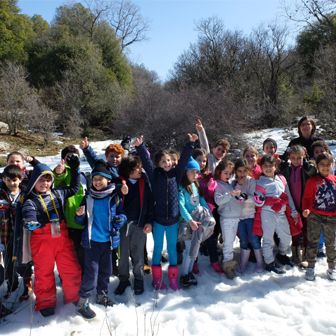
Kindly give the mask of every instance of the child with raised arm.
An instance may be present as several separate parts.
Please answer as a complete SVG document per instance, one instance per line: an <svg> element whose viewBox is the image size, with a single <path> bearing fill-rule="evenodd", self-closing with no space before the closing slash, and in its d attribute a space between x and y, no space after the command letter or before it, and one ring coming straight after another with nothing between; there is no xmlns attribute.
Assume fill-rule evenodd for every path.
<svg viewBox="0 0 336 336"><path fill-rule="evenodd" d="M224 272L229 279L233 279L236 275L234 269L237 264L237 262L233 260L234 255L233 252L233 247L241 214L242 205L238 196L241 194L241 190L238 189L229 181L234 172L234 163L228 160L224 159L219 162L219 163L215 169L214 178L217 182L217 185L215 190L214 199L218 206L218 210L223 239L223 264Z"/></svg>
<svg viewBox="0 0 336 336"><path fill-rule="evenodd" d="M55 314L56 298L56 288L54 272L55 262L62 281L62 287L64 295L64 303L74 303L79 299L78 294L81 278L81 269L76 256L72 240L69 237L63 209L65 200L78 192L80 183L78 170L79 164L78 157L74 156L67 162L71 168L71 173L72 179L69 187L61 188L52 188L54 177L50 168L44 164L38 164L33 171L22 204L22 219L24 227L32 231L30 245L33 258L35 279L34 284L34 292L36 296L35 310L41 312L42 316L46 317Z"/></svg>
<svg viewBox="0 0 336 336"><path fill-rule="evenodd" d="M289 224L285 211L288 203L290 208L292 217L296 225L298 221L297 212L287 184L285 178L281 175L276 173L276 160L274 156L270 155L265 155L261 158L260 165L262 170L262 174L257 182L256 190L254 198L256 206L261 208L259 220L255 216L253 231L254 234L262 235L263 238L262 249L264 260L266 264L266 270L281 274L285 273L275 261L273 253L274 233L276 233L279 238L278 252L276 256L277 260L283 264L292 266L290 259L286 255L288 249L291 243L291 236ZM259 230L256 228L259 224Z"/></svg>
<svg viewBox="0 0 336 336"><path fill-rule="evenodd" d="M178 290L179 286L177 280L178 273L176 244L177 240L179 215L178 200L178 189L188 161L191 155L193 148L193 144L198 138L196 134L192 135L188 134L190 141L186 145L182 153L179 161L176 167L172 168L171 158L167 150L161 150L155 154L154 160L155 166L153 164L143 143L143 136L135 140L134 144L141 159L144 168L150 180L154 199L154 221L153 226L154 246L152 262L153 286L159 289L167 289L166 285L162 282L162 271L160 262L163 245L164 234L166 233L167 245L170 265L168 271L170 286L173 290Z"/></svg>
<svg viewBox="0 0 336 336"><path fill-rule="evenodd" d="M221 139L217 141L212 149L212 153L211 154L210 149L207 137L203 126L200 119L198 119L198 123L196 124L196 128L198 132L200 142L201 146L202 149L206 150L208 156L209 164L209 168L210 172L214 173L215 168L218 164L227 154L227 152L230 148L230 144L227 140Z"/></svg>
<svg viewBox="0 0 336 336"><path fill-rule="evenodd" d="M111 175L108 165L102 160L98 160L92 172L92 185L82 202L76 213L76 222L80 225L85 226L82 239L82 244L85 249L85 268L84 273L78 294L79 298L77 305L77 314L88 320L93 319L96 315L87 302L96 286L96 303L105 306L113 306L113 302L107 297L108 291L109 277L112 272L112 257L111 250L118 248L120 241L120 228L126 223L127 219L122 208L122 201L117 194L115 184L111 182Z"/></svg>
<svg viewBox="0 0 336 336"><path fill-rule="evenodd" d="M181 222L179 226L179 234L178 239L185 242L186 248L183 254L183 260L181 272L180 283L183 287L188 287L191 285L197 285L197 281L192 272L194 262L197 257L201 241L202 242L209 238L212 234L215 224L215 220L212 215L210 209L201 193L198 181L198 176L200 172L199 164L192 158L190 158L185 168L185 172L182 178L179 190L179 206L181 217Z"/></svg>
<svg viewBox="0 0 336 336"><path fill-rule="evenodd" d="M335 242L336 234L336 176L331 175L334 159L330 154L327 153L318 155L316 163L319 173L307 180L302 203L303 215L307 220L307 233L308 243L306 251L308 266L305 276L306 280L315 280L315 273L314 269L316 261L316 255L322 229L324 232L324 238L326 249L328 268L326 272L327 276L330 280L336 280L336 272L335 267L336 259Z"/></svg>

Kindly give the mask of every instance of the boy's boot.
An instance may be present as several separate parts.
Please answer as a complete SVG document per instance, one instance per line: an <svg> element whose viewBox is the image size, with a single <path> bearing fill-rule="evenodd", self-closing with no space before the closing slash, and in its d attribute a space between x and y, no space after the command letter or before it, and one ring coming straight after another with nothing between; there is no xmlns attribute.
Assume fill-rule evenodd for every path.
<svg viewBox="0 0 336 336"><path fill-rule="evenodd" d="M236 261L231 261L227 262L223 262L223 266L224 272L226 275L228 279L233 279L236 275L234 271L235 266L238 264Z"/></svg>
<svg viewBox="0 0 336 336"><path fill-rule="evenodd" d="M328 263L328 268L326 272L328 279L331 280L335 281L336 279L336 274L335 263Z"/></svg>
<svg viewBox="0 0 336 336"><path fill-rule="evenodd" d="M0 299L0 318L2 318L12 313L12 311L11 310L6 308L2 303Z"/></svg>
<svg viewBox="0 0 336 336"><path fill-rule="evenodd" d="M162 276L162 269L160 264L160 266L156 266L152 265L152 272L153 278L152 285L157 289L167 289L167 286L163 283Z"/></svg>
<svg viewBox="0 0 336 336"><path fill-rule="evenodd" d="M302 262L298 265L303 268L307 268L308 266L308 262L306 258L306 247L303 247L302 250Z"/></svg>
<svg viewBox="0 0 336 336"><path fill-rule="evenodd" d="M292 252L292 262L296 264L297 265L299 265L302 261L301 250L300 246L293 246L292 244L291 248Z"/></svg>
<svg viewBox="0 0 336 336"><path fill-rule="evenodd" d="M175 291L180 289L179 285L178 284L177 278L178 274L178 266L173 266L175 267L169 266L168 269L168 275L171 289L173 289Z"/></svg>
<svg viewBox="0 0 336 336"><path fill-rule="evenodd" d="M285 274L286 272L285 270L281 269L279 265L273 261L272 263L266 264L266 270L268 271L272 271L278 274Z"/></svg>
<svg viewBox="0 0 336 336"><path fill-rule="evenodd" d="M22 295L20 296L19 301L21 302L29 300L30 296L32 292L32 282L31 277L26 277L28 278L24 278L24 291Z"/></svg>
<svg viewBox="0 0 336 336"><path fill-rule="evenodd" d="M76 309L77 315L83 316L82 317L86 320L90 320L96 317L96 315L95 313L90 307L87 299L80 298L77 304Z"/></svg>
<svg viewBox="0 0 336 336"><path fill-rule="evenodd" d="M293 263L290 261L289 257L284 254L280 254L279 251L276 256L276 258L280 263L284 265L288 265L292 267L293 267Z"/></svg>
<svg viewBox="0 0 336 336"><path fill-rule="evenodd" d="M262 253L261 247L260 249L254 250L255 258L256 256L256 261L255 272L260 273L264 271L264 263Z"/></svg>
<svg viewBox="0 0 336 336"><path fill-rule="evenodd" d="M242 274L246 271L248 263L251 250L249 249L240 249L240 258L241 256L240 266L237 267L238 272L240 272Z"/></svg>

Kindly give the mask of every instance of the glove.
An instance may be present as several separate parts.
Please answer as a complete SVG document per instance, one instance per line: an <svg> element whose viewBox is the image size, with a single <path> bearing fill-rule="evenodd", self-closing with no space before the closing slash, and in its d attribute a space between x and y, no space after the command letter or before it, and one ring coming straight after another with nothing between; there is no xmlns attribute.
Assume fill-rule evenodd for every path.
<svg viewBox="0 0 336 336"><path fill-rule="evenodd" d="M120 233L118 229L113 228L111 236L112 236L112 247L113 249L117 249L120 245Z"/></svg>
<svg viewBox="0 0 336 336"><path fill-rule="evenodd" d="M259 205L261 204L265 201L265 197L261 195L259 195L256 193L254 193L254 199L255 203Z"/></svg>
<svg viewBox="0 0 336 336"><path fill-rule="evenodd" d="M112 223L114 228L119 229L123 226L124 222L124 217L120 215L116 215L113 219Z"/></svg>
<svg viewBox="0 0 336 336"><path fill-rule="evenodd" d="M246 193L242 193L234 197L236 198L238 202L245 202L248 198L247 194Z"/></svg>
<svg viewBox="0 0 336 336"><path fill-rule="evenodd" d="M3 201L0 201L0 215L3 215L10 207L9 203L5 200L1 200Z"/></svg>
<svg viewBox="0 0 336 336"><path fill-rule="evenodd" d="M71 169L78 170L80 164L79 157L76 155L72 154L70 155L69 155L66 161L67 164Z"/></svg>
<svg viewBox="0 0 336 336"><path fill-rule="evenodd" d="M33 231L34 230L41 227L41 224L37 221L32 220L28 219L23 219L23 226L29 230Z"/></svg>
<svg viewBox="0 0 336 336"><path fill-rule="evenodd" d="M131 137L129 136L124 136L122 142L121 140L121 145L125 150L129 150L130 148L131 141Z"/></svg>

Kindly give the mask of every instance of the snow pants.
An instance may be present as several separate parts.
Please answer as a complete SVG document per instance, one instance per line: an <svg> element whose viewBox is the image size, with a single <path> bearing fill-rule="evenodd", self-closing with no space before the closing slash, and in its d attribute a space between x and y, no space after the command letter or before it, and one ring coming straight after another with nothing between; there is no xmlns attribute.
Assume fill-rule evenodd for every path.
<svg viewBox="0 0 336 336"><path fill-rule="evenodd" d="M282 214L281 212L277 213L271 210L267 210L261 209L261 222L263 233L263 237L262 250L264 259L266 264L271 264L274 260L273 248L274 242L274 233L277 233L280 241L279 243L278 250L280 254L285 255L291 243L291 236L289 224L286 216L284 212Z"/></svg>
<svg viewBox="0 0 336 336"><path fill-rule="evenodd" d="M234 254L233 253L233 247L237 232L238 225L239 221L239 218L234 218L228 219L220 217L220 224L222 232L223 242L223 262L228 262L233 261Z"/></svg>
<svg viewBox="0 0 336 336"><path fill-rule="evenodd" d="M64 297L64 303L69 303L79 301L78 291L81 283L81 270L74 248L73 241L69 238L66 223L61 222L61 236L56 238L52 237L49 223L43 228L33 230L31 238L31 247L34 265L35 280L34 283L34 292L36 296L35 310L39 311L45 308L51 307L56 308L56 288L54 271L55 261L60 276L62 280L62 285Z"/></svg>

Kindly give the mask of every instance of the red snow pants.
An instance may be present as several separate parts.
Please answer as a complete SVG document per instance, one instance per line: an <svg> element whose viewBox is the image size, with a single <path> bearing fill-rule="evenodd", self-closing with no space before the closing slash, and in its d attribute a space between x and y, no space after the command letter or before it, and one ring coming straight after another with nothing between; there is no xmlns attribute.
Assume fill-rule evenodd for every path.
<svg viewBox="0 0 336 336"><path fill-rule="evenodd" d="M34 272L35 276L34 285L34 292L36 296L35 311L50 307L56 308L56 288L54 271L55 261L62 281L62 286L64 297L64 303L68 303L75 302L79 300L78 292L81 284L81 270L74 248L73 241L69 238L66 224L63 220L61 226L61 236L56 238L52 237L51 232L50 223L44 227L32 231L31 242L31 247L34 265Z"/></svg>

